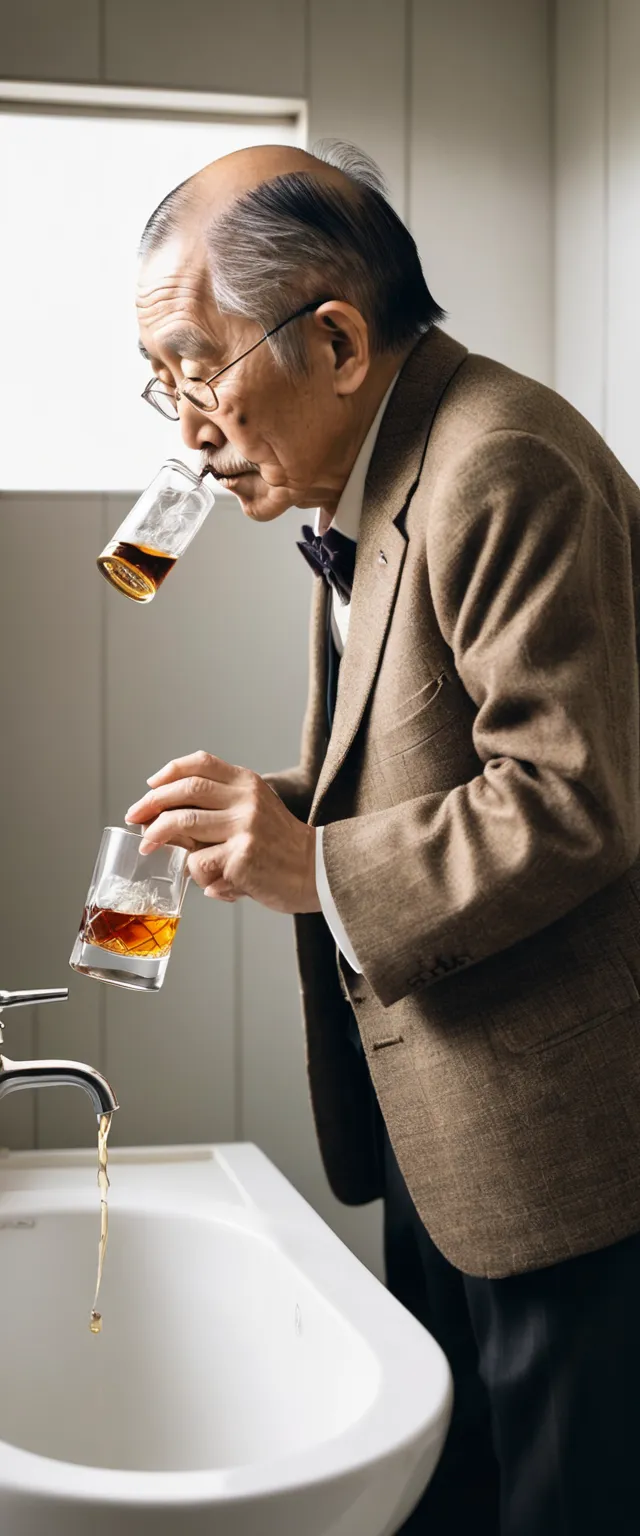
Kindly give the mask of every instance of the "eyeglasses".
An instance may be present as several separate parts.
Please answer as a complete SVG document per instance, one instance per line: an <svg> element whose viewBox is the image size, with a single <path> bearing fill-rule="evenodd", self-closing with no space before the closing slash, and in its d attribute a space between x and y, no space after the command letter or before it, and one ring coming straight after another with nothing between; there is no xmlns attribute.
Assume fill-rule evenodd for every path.
<svg viewBox="0 0 640 1536"><path fill-rule="evenodd" d="M187 387L169 389L155 376L150 379L142 393L142 399L152 406L164 416L175 421L179 420L178 401L182 398L187 400L200 411L210 413L218 409L218 397L212 386L213 382L229 369L251 354L265 341L296 319L316 311L327 299L323 298L305 305L265 334L243 353L206 380L189 380Z"/></svg>

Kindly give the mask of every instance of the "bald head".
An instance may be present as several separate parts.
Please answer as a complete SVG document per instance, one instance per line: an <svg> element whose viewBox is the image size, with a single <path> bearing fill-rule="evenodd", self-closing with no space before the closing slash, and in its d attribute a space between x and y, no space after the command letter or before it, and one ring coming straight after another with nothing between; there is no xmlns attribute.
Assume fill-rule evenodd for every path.
<svg viewBox="0 0 640 1536"><path fill-rule="evenodd" d="M187 184L194 207L220 211L237 197L277 177L297 172L312 175L325 183L340 186L345 194L349 191L349 178L339 168L304 150L286 145L259 145L237 151L212 162L194 175Z"/></svg>
<svg viewBox="0 0 640 1536"><path fill-rule="evenodd" d="M166 196L148 220L140 244L140 254L144 256L177 232L197 245L199 236L204 237L212 222L238 198L277 178L297 173L312 176L321 183L333 187L345 197L353 196L358 182L385 195L386 190L383 177L375 163L350 146L327 143L324 152L316 154L288 145L261 145L248 147L219 158L195 173ZM342 160L350 169L343 169Z"/></svg>
<svg viewBox="0 0 640 1536"><path fill-rule="evenodd" d="M209 290L218 309L257 321L266 333L305 303L324 297L340 298L353 305L366 319L373 352L401 352L444 314L429 294L413 239L387 200L383 176L375 163L355 146L326 141L313 153L286 145L264 145L243 149L212 162L167 195L148 221L139 247L143 261L170 241L181 250L181 262ZM281 331L269 343L276 358L292 372L305 371L304 339L300 327Z"/></svg>

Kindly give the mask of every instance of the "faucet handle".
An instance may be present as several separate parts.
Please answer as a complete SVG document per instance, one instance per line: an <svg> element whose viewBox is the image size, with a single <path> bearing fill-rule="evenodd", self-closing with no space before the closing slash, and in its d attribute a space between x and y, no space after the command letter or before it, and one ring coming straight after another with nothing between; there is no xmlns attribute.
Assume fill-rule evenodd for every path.
<svg viewBox="0 0 640 1536"><path fill-rule="evenodd" d="M0 1015L4 1008L40 1005L49 1002L67 1000L69 995L68 988L53 989L8 991L0 989Z"/></svg>

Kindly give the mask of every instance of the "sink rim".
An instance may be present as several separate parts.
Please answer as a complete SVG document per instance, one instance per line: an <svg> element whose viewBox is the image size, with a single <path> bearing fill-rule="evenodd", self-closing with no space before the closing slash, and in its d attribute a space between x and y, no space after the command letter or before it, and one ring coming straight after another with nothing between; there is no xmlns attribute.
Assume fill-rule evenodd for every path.
<svg viewBox="0 0 640 1536"><path fill-rule="evenodd" d="M256 1146L247 1142L211 1148L210 1170L223 1171L244 1197L236 1206L214 1197L201 1175L201 1190L187 1188L194 1163L206 1168L202 1147L193 1147L191 1160L182 1148L159 1148L153 1160L139 1158L138 1149L117 1149L118 1180L112 1184L111 1201L115 1220L118 1209L171 1219L196 1219L238 1229L277 1249L356 1332L373 1353L379 1369L378 1391L364 1413L337 1435L289 1454L228 1468L169 1471L123 1470L56 1460L0 1440L0 1488L41 1498L66 1496L91 1503L157 1506L237 1502L319 1485L359 1472L419 1445L425 1449L440 1437L452 1403L450 1367L436 1342L359 1261ZM96 1165L93 1151L81 1149L61 1165L60 1154L10 1154L0 1160L0 1216L96 1213L95 1189L68 1182L67 1175ZM55 1165L63 1174L62 1184L43 1190L36 1177ZM163 1177L171 1160L177 1172L169 1192Z"/></svg>

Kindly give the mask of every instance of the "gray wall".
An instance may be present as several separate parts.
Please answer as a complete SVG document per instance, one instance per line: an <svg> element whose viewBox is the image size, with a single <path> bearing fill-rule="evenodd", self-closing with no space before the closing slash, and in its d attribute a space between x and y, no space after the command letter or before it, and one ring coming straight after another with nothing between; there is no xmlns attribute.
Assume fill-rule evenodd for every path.
<svg viewBox="0 0 640 1536"><path fill-rule="evenodd" d="M640 7L637 0L557 0L557 63L555 81L556 148L555 207L556 385L604 435L634 478L640 482L638 359L640 352Z"/></svg>
<svg viewBox="0 0 640 1536"><path fill-rule="evenodd" d="M230 908L204 901L192 890L162 995L139 998L74 976L65 968L101 828L143 791L146 775L170 756L202 745L261 771L294 761L305 692L308 575L295 549L296 513L264 529L245 524L232 498L222 501L152 607L139 611L100 582L93 561L129 500L98 495L3 497L0 596L3 845L0 984L10 987L70 983L70 1004L12 1019L5 1032L10 1055L77 1055L105 1069L123 1102L113 1133L120 1143L255 1139L367 1263L379 1268L379 1212L346 1210L333 1201L320 1166L309 1110L290 922L246 903ZM311 136L349 136L379 158L396 202L416 233L433 291L450 313L449 329L471 346L549 382L552 375L552 219L548 7L537 0L280 0L181 0L23 0L0 11L0 76L182 87L308 97ZM62 1091L13 1097L0 1103L0 1141L13 1147L87 1143L93 1134L88 1102Z"/></svg>

